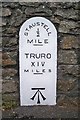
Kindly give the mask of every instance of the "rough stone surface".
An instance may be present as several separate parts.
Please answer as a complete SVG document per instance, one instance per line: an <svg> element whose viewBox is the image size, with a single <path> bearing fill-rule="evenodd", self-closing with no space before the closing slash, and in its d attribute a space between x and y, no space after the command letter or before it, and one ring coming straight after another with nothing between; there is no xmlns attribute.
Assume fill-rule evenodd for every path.
<svg viewBox="0 0 80 120"><path fill-rule="evenodd" d="M31 107L33 106L29 107L17 107L17 108L5 111L5 115L3 112L3 117L4 115L6 119L7 117L7 113L9 117L10 118L21 118L25 119L23 118L27 119L44 118L45 120L45 115L47 119L51 118L55 120L63 119L63 120L68 118L71 119L71 118L74 119L78 117L78 109L76 106L75 109L71 106L71 102L69 105L69 100L68 100L65 98L66 99L65 103L65 105L67 100L68 106L67 107L63 107L64 105L64 99L61 106L57 106L57 105L53 107L51 106L35 106Z"/></svg>
<svg viewBox="0 0 80 120"><path fill-rule="evenodd" d="M10 78L11 80L11 78L16 76L17 72L18 71L13 68L7 68L2 70L2 74L3 78L8 79Z"/></svg>
<svg viewBox="0 0 80 120"><path fill-rule="evenodd" d="M2 21L0 18L0 27L5 26L6 26L7 23L4 18Z"/></svg>
<svg viewBox="0 0 80 120"><path fill-rule="evenodd" d="M31 3L23 2L19 2L19 3L22 7L23 5L29 7L38 7L40 4L37 2L29 2Z"/></svg>
<svg viewBox="0 0 80 120"><path fill-rule="evenodd" d="M41 5L37 8L32 8L34 7L26 8L25 13L27 16L33 16L35 12L36 15L47 16L51 16L52 15L52 11L48 8L42 5Z"/></svg>
<svg viewBox="0 0 80 120"><path fill-rule="evenodd" d="M13 9L17 7L18 7L19 3L15 2L17 3L15 5L14 2L3 2L2 5L3 8L9 7Z"/></svg>
<svg viewBox="0 0 80 120"><path fill-rule="evenodd" d="M0 8L2 8L2 5L0 1Z"/></svg>
<svg viewBox="0 0 80 120"><path fill-rule="evenodd" d="M3 37L2 39L3 43L3 47L11 47L17 45L17 39L14 37L9 38L11 37Z"/></svg>
<svg viewBox="0 0 80 120"><path fill-rule="evenodd" d="M68 20L64 21L61 21L59 28L59 32L64 33L68 33L75 34L73 33L78 34L80 34L76 31L75 33L74 29L80 26L75 22L71 21L66 21Z"/></svg>
<svg viewBox="0 0 80 120"><path fill-rule="evenodd" d="M2 16L4 17L12 15L11 14L11 10L8 8L3 8L2 11Z"/></svg>
<svg viewBox="0 0 80 120"><path fill-rule="evenodd" d="M3 53L2 58L2 66L15 65L16 65L16 60L15 59L17 55L17 53L15 52L8 52L6 53L7 52Z"/></svg>
<svg viewBox="0 0 80 120"><path fill-rule="evenodd" d="M66 74L71 75L76 77L76 76L80 74L79 69L80 66L78 65L59 65L58 68L59 71L57 72L60 74L64 74L65 75Z"/></svg>
<svg viewBox="0 0 80 120"><path fill-rule="evenodd" d="M16 9L14 12L14 14L11 18L9 22L9 25L12 26L18 26L23 22L26 20L26 15L24 14L23 13L20 9Z"/></svg>
<svg viewBox="0 0 80 120"><path fill-rule="evenodd" d="M66 84L66 81L72 81L72 82L76 81L77 82L79 75L80 77L79 66L77 65L59 65L58 68L58 78L57 76L58 80L64 80ZM64 89L66 88L64 87L63 85Z"/></svg>
<svg viewBox="0 0 80 120"><path fill-rule="evenodd" d="M62 95L58 102L59 106L62 107L60 106L71 107L76 106L78 108L78 97L73 100L72 99L74 98L70 98L64 95ZM65 101L65 102L64 103L64 101ZM79 109L77 109L77 110L78 110Z"/></svg>
<svg viewBox="0 0 80 120"><path fill-rule="evenodd" d="M64 36L60 42L60 47L63 49L68 49L79 48L79 41L78 37L71 35L66 35L68 36Z"/></svg>
<svg viewBox="0 0 80 120"><path fill-rule="evenodd" d="M69 9L74 7L75 3L67 2L62 3L64 2L57 2L59 3L55 2L51 2L50 5L51 8L55 8L53 7L65 9ZM78 5L77 2L76 4Z"/></svg>
<svg viewBox="0 0 80 120"><path fill-rule="evenodd" d="M13 93L9 94L3 94L2 98L3 102L6 102L9 101L7 102L12 101L18 101L19 99L19 94L17 93Z"/></svg>
<svg viewBox="0 0 80 120"><path fill-rule="evenodd" d="M10 33L13 37L16 33L17 35L17 29L14 27L10 27L6 28L2 27L2 32L3 30L2 34L3 38L5 35L5 37L10 36Z"/></svg>
<svg viewBox="0 0 80 120"><path fill-rule="evenodd" d="M77 60L78 62L77 57L77 56L76 52L71 50L72 51L68 50L67 51L65 50L60 50L58 53L58 62L61 64L77 64Z"/></svg>
<svg viewBox="0 0 80 120"><path fill-rule="evenodd" d="M78 84L76 82L72 80L67 80L65 83L65 80L58 80L58 87L59 85L58 90L64 92L62 93L69 91L71 91L75 86L75 84Z"/></svg>
<svg viewBox="0 0 80 120"><path fill-rule="evenodd" d="M2 91L3 95L5 93L13 93L18 91L17 84L17 82L13 80L4 80L3 82Z"/></svg>
<svg viewBox="0 0 80 120"><path fill-rule="evenodd" d="M0 50L0 66L2 66L2 52Z"/></svg>
<svg viewBox="0 0 80 120"><path fill-rule="evenodd" d="M2 79L0 75L0 106L2 102Z"/></svg>
<svg viewBox="0 0 80 120"><path fill-rule="evenodd" d="M2 60L2 64L3 66L14 65L16 64L16 61L15 60L7 59L6 60Z"/></svg>
<svg viewBox="0 0 80 120"><path fill-rule="evenodd" d="M57 10L54 14L54 15L59 16L61 16L63 18L75 20L79 20L78 16L78 12L80 11L72 9L65 10L67 9L57 9Z"/></svg>
<svg viewBox="0 0 80 120"><path fill-rule="evenodd" d="M2 90L2 94L3 104L2 102L3 108L3 118L9 118L9 117L13 119L16 118L30 118L28 119L35 118L54 118L54 120L62 120L68 118L78 118L78 102L79 88L80 84L78 81L80 77L80 25L80 2L49 2L45 1L47 2L3 2L2 5L2 21L0 21L0 37L2 31L2 44L0 40L0 48L2 45L2 48L3 52L0 51L0 66L2 66L2 75L3 81ZM57 45L58 51L58 56L57 62L58 60L57 73L57 104L54 106L43 106L21 107L20 104L20 96L19 71L19 54L18 56L19 48L19 33L21 25L28 19L35 16L41 16L46 18L50 20L55 26L57 31L58 39L58 47ZM1 12L1 3L0 5L0 14ZM1 93L1 88L0 91Z"/></svg>

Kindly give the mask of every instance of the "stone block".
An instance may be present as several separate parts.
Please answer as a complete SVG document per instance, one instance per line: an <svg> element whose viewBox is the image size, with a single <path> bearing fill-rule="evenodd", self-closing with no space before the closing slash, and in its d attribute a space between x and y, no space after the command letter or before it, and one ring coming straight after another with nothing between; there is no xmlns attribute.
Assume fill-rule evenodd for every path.
<svg viewBox="0 0 80 120"><path fill-rule="evenodd" d="M30 7L25 9L25 12L26 16L33 16L34 14L37 15L41 16L39 15L44 16L52 16L52 11L47 7L43 5L41 5L37 8Z"/></svg>
<svg viewBox="0 0 80 120"><path fill-rule="evenodd" d="M76 32L75 33L75 28L77 31L77 27L79 27L79 26L76 22L68 20L64 20L60 22L59 31L61 33L68 33L75 34L73 33L78 34L80 33Z"/></svg>
<svg viewBox="0 0 80 120"><path fill-rule="evenodd" d="M19 106L19 103L16 101L10 101L4 102L3 100L2 106L3 108L3 112L5 110L9 110L10 108L10 110L14 108Z"/></svg>
<svg viewBox="0 0 80 120"><path fill-rule="evenodd" d="M2 8L2 2L0 2L0 8Z"/></svg>
<svg viewBox="0 0 80 120"><path fill-rule="evenodd" d="M8 79L6 78L10 79L8 78L12 79L13 76L14 78L17 73L17 70L13 68L4 68L6 69L2 69L2 75L3 79Z"/></svg>
<svg viewBox="0 0 80 120"><path fill-rule="evenodd" d="M5 36L7 36L5 37L10 36L8 37L13 36L17 33L17 28L13 27L2 27L2 34L3 38Z"/></svg>
<svg viewBox="0 0 80 120"><path fill-rule="evenodd" d="M2 92L2 81L0 76L0 95Z"/></svg>
<svg viewBox="0 0 80 120"><path fill-rule="evenodd" d="M24 12L20 10L22 9L16 9L14 12L14 13L9 21L8 25L9 24L11 26L18 26L22 24L26 19L26 15L22 13Z"/></svg>
<svg viewBox="0 0 80 120"><path fill-rule="evenodd" d="M38 2L20 2L18 3L22 6L31 7L35 7L35 8L39 6L41 4Z"/></svg>
<svg viewBox="0 0 80 120"><path fill-rule="evenodd" d="M11 10L8 8L2 8L2 16L5 17L12 15L11 14Z"/></svg>
<svg viewBox="0 0 80 120"><path fill-rule="evenodd" d="M2 52L0 50L0 66L2 66Z"/></svg>
<svg viewBox="0 0 80 120"><path fill-rule="evenodd" d="M15 60L7 59L6 60L2 60L2 66L15 65L16 65L16 61Z"/></svg>
<svg viewBox="0 0 80 120"><path fill-rule="evenodd" d="M72 50L59 50L58 55L58 63L61 64L70 64L68 65L73 64L77 64L77 60L78 62L77 57L78 59L76 52Z"/></svg>
<svg viewBox="0 0 80 120"><path fill-rule="evenodd" d="M66 95L61 95L58 100L57 102L58 106L66 108L65 107L69 108L67 107L73 108L77 107L77 111L78 109L78 97L74 98L75 99L65 96Z"/></svg>
<svg viewBox="0 0 80 120"><path fill-rule="evenodd" d="M15 101L19 102L19 93L12 93L8 94L3 94L2 97L3 102L6 102Z"/></svg>
<svg viewBox="0 0 80 120"><path fill-rule="evenodd" d="M80 75L79 70L80 72L79 67L78 65L58 65L58 80L65 80L63 81L69 80L76 81Z"/></svg>
<svg viewBox="0 0 80 120"><path fill-rule="evenodd" d="M17 45L17 39L14 37L2 37L2 43L3 47L12 47L16 45Z"/></svg>
<svg viewBox="0 0 80 120"><path fill-rule="evenodd" d="M76 85L77 87L77 82L76 82L72 80L67 80L66 82L63 78L63 80L58 80L58 91L60 91L64 93L65 92L72 91L73 90Z"/></svg>
<svg viewBox="0 0 80 120"><path fill-rule="evenodd" d="M18 7L18 2L3 2L2 5L2 7L7 8L5 7L9 7L13 9L17 7Z"/></svg>
<svg viewBox="0 0 80 120"><path fill-rule="evenodd" d="M55 8L53 7L60 8L69 9L73 7L73 3L71 2L51 2L50 5L51 8Z"/></svg>
<svg viewBox="0 0 80 120"><path fill-rule="evenodd" d="M16 65L16 62L17 52L3 52L2 57L2 66L15 65Z"/></svg>
<svg viewBox="0 0 80 120"><path fill-rule="evenodd" d="M2 68L0 66L0 80L1 82L2 72Z"/></svg>
<svg viewBox="0 0 80 120"><path fill-rule="evenodd" d="M17 89L18 85L17 87L17 81L11 80L4 80L2 84L2 91L3 95L5 93L11 93L18 92L18 87Z"/></svg>
<svg viewBox="0 0 80 120"><path fill-rule="evenodd" d="M1 20L0 18L0 27L5 26L6 26L7 23L8 22L4 19Z"/></svg>
<svg viewBox="0 0 80 120"><path fill-rule="evenodd" d="M78 17L78 13L79 11L78 10L74 10L73 8L69 9L65 10L67 9L57 9L55 13L54 14L54 15L59 16L61 16L63 18L75 20L79 20Z"/></svg>
<svg viewBox="0 0 80 120"><path fill-rule="evenodd" d="M61 39L60 44L60 48L65 49L71 49L75 48L75 49L79 48L79 42L80 44L78 37L77 37L73 35L68 35L66 36L65 36Z"/></svg>
<svg viewBox="0 0 80 120"><path fill-rule="evenodd" d="M54 16L54 14L51 18L51 22L52 20L53 24L57 24L59 26L60 23L62 19L60 16ZM58 30L58 27L57 28Z"/></svg>
<svg viewBox="0 0 80 120"><path fill-rule="evenodd" d="M0 53L2 50L2 38L0 36Z"/></svg>

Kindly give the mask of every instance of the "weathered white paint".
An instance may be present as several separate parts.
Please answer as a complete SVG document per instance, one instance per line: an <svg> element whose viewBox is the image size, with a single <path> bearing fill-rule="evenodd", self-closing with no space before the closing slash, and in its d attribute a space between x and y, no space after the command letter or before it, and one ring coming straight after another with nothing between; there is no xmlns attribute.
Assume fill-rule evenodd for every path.
<svg viewBox="0 0 80 120"><path fill-rule="evenodd" d="M24 22L20 29L19 38L19 61L20 79L20 98L21 106L38 105L55 105L56 103L56 88L57 70L57 32L54 25L48 20L46 18L40 17L34 17L29 19ZM41 89L38 89L39 88Z"/></svg>

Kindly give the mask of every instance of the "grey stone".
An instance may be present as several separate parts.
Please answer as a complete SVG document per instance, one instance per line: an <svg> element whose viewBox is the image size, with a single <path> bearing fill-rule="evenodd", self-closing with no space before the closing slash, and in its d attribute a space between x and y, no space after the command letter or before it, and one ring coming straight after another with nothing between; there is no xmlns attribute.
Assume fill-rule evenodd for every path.
<svg viewBox="0 0 80 120"><path fill-rule="evenodd" d="M52 22L55 23L60 24L60 23L62 19L61 17L57 16L52 16L51 19Z"/></svg>
<svg viewBox="0 0 80 120"><path fill-rule="evenodd" d="M11 10L8 8L3 8L2 11L2 16L7 17L5 16L10 16L11 14Z"/></svg>
<svg viewBox="0 0 80 120"><path fill-rule="evenodd" d="M77 97L78 97L79 93L78 88L77 86L77 91L73 91L73 90L67 93L68 98L69 97L72 97L73 99Z"/></svg>
<svg viewBox="0 0 80 120"><path fill-rule="evenodd" d="M36 7L35 8L39 6L40 3L38 2L20 2L18 3L22 6L32 7Z"/></svg>
<svg viewBox="0 0 80 120"><path fill-rule="evenodd" d="M0 66L0 80L1 82L2 74L2 68Z"/></svg>
<svg viewBox="0 0 80 120"><path fill-rule="evenodd" d="M78 20L79 20L78 13L80 11L72 9L65 10L67 9L57 9L55 13L53 14L59 16L60 16L67 19Z"/></svg>
<svg viewBox="0 0 80 120"><path fill-rule="evenodd" d="M75 48L75 49L79 48L79 42L80 44L79 39L79 38L73 35L67 35L63 37L60 42L60 48L65 49L71 49Z"/></svg>
<svg viewBox="0 0 80 120"><path fill-rule="evenodd" d="M65 92L72 91L76 85L76 82L71 80L67 80L65 83L65 80L58 80L58 91L60 91L64 93Z"/></svg>
<svg viewBox="0 0 80 120"><path fill-rule="evenodd" d="M13 51L11 52L3 52L3 59L13 58L13 59L17 58L17 51Z"/></svg>
<svg viewBox="0 0 80 120"><path fill-rule="evenodd" d="M52 11L48 8L45 6L41 5L37 8L34 8L30 7L25 9L25 14L28 16L33 16L34 14L37 15L47 16L51 16L52 15Z"/></svg>
<svg viewBox="0 0 80 120"><path fill-rule="evenodd" d="M12 93L8 94L3 94L2 97L3 102L7 102L14 101L18 101L19 99L19 94L17 93Z"/></svg>
<svg viewBox="0 0 80 120"><path fill-rule="evenodd" d="M56 7L57 8L61 8L68 9L73 7L73 3L71 2L50 2L50 7L52 8Z"/></svg>
<svg viewBox="0 0 80 120"><path fill-rule="evenodd" d="M3 82L2 91L2 93L9 93L18 92L17 86L17 82L13 80L7 80Z"/></svg>
<svg viewBox="0 0 80 120"><path fill-rule="evenodd" d="M80 75L79 70L79 66L77 65L58 65L58 77L57 75L58 80L64 80L65 82L69 80L75 82L73 81L77 81L79 76L80 76L79 73Z"/></svg>
<svg viewBox="0 0 80 120"><path fill-rule="evenodd" d="M16 65L16 62L17 52L3 52L2 57L3 58L2 61L2 66L15 65Z"/></svg>
<svg viewBox="0 0 80 120"><path fill-rule="evenodd" d="M62 7L61 4L62 3L54 2L50 2L50 8L61 8Z"/></svg>
<svg viewBox="0 0 80 120"><path fill-rule="evenodd" d="M0 27L3 27L7 25L7 21L6 18L2 18L2 20L0 17Z"/></svg>
<svg viewBox="0 0 80 120"><path fill-rule="evenodd" d="M6 59L2 60L2 64L3 68L5 66L13 65L16 65L16 61L11 59L7 59L5 60Z"/></svg>
<svg viewBox="0 0 80 120"><path fill-rule="evenodd" d="M2 17L2 8L0 8L0 17Z"/></svg>
<svg viewBox="0 0 80 120"><path fill-rule="evenodd" d="M77 118L78 118L78 107L77 107L74 105L73 105L71 100L68 99L70 98L65 96L57 105L53 106L34 106L22 107L20 106L14 109L10 109L10 110L3 111L3 115L4 117L2 118L12 118L15 112L16 115L17 113L17 118L21 118L25 119L23 118L29 119L33 119L31 118L35 119L33 118L39 119L37 118L49 119L47 118L58 120L61 118L63 118L67 119L68 117L70 118L74 118L72 119Z"/></svg>
<svg viewBox="0 0 80 120"><path fill-rule="evenodd" d="M13 76L14 78L17 73L17 70L13 68L4 68L6 69L2 69L2 76L5 80L8 76L9 79L10 76L10 80Z"/></svg>
<svg viewBox="0 0 80 120"><path fill-rule="evenodd" d="M2 65L2 52L0 50L0 68Z"/></svg>
<svg viewBox="0 0 80 120"><path fill-rule="evenodd" d="M18 26L23 23L23 21L27 20L26 19L26 15L24 14L23 13L20 9L18 9L14 11L14 15L11 17L9 25L12 26Z"/></svg>
<svg viewBox="0 0 80 120"><path fill-rule="evenodd" d="M2 27L2 32L3 30L2 34L3 38L5 36L10 36L11 33L13 37L17 32L17 28L13 27L9 26L11 27Z"/></svg>
<svg viewBox="0 0 80 120"><path fill-rule="evenodd" d="M76 53L74 52L76 51L70 50L59 50L58 55L58 63L61 64L70 64L68 65L73 64L77 64L78 60L76 59L78 58Z"/></svg>
<svg viewBox="0 0 80 120"><path fill-rule="evenodd" d="M3 37L2 40L3 47L12 47L16 45L17 45L17 39L14 37Z"/></svg>
<svg viewBox="0 0 80 120"><path fill-rule="evenodd" d="M72 29L70 33L71 33L75 35L80 35L80 31L79 24L77 28Z"/></svg>
<svg viewBox="0 0 80 120"><path fill-rule="evenodd" d="M73 8L77 10L80 10L80 2L75 3L77 4L74 3Z"/></svg>
<svg viewBox="0 0 80 120"><path fill-rule="evenodd" d="M75 108L76 107L78 111L78 97L73 100L74 99L64 95L61 95L59 99L57 104L62 107L64 106L65 107L70 108L68 107L73 108Z"/></svg>
<svg viewBox="0 0 80 120"><path fill-rule="evenodd" d="M2 2L0 2L0 8L2 8Z"/></svg>
<svg viewBox="0 0 80 120"><path fill-rule="evenodd" d="M2 80L0 75L0 99L1 99L2 87ZM0 104L1 106L1 102Z"/></svg>
<svg viewBox="0 0 80 120"><path fill-rule="evenodd" d="M75 22L71 21L66 21L68 20L64 21L61 21L59 28L59 32L63 33L74 33L74 30L76 28L80 26ZM72 32L71 32L72 28L73 30Z"/></svg>
<svg viewBox="0 0 80 120"><path fill-rule="evenodd" d="M2 36L0 36L0 51L2 51Z"/></svg>
<svg viewBox="0 0 80 120"><path fill-rule="evenodd" d="M80 66L78 65L59 65L58 68L59 71L57 72L64 75L67 74L75 76L78 76L79 72L79 68ZM63 77L64 77L64 76L63 75Z"/></svg>
<svg viewBox="0 0 80 120"><path fill-rule="evenodd" d="M78 4L76 3L70 2L66 2L62 4L62 8L67 9L73 8L74 4Z"/></svg>
<svg viewBox="0 0 80 120"><path fill-rule="evenodd" d="M7 7L14 8L18 7L18 2L3 2L2 5L3 7Z"/></svg>

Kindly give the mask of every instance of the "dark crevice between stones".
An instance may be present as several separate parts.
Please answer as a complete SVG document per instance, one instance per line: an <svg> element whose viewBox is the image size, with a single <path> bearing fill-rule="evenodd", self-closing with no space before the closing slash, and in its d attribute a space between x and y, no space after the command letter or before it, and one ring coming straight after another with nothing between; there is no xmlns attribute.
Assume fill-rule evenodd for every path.
<svg viewBox="0 0 80 120"><path fill-rule="evenodd" d="M79 49L77 49L77 54L78 54L78 64L80 65L80 48ZM80 68L80 67L79 68ZM80 69L79 69L80 70Z"/></svg>
<svg viewBox="0 0 80 120"><path fill-rule="evenodd" d="M12 47L8 47L6 46L5 48L5 46L1 49L5 52L10 52L17 51L19 49L16 47L14 47L18 44L14 45L10 46Z"/></svg>

